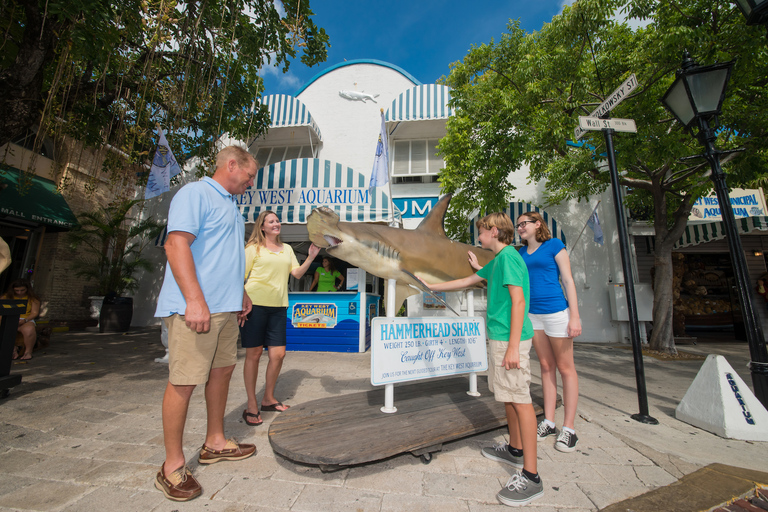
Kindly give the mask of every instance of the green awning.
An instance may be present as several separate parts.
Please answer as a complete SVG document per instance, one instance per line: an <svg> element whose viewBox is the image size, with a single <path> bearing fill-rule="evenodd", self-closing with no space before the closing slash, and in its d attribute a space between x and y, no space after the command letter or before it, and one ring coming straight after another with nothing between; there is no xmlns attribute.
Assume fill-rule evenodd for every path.
<svg viewBox="0 0 768 512"><path fill-rule="evenodd" d="M0 170L0 219L20 220L33 225L45 225L49 231L59 231L68 230L78 225L76 217L71 210L66 201L57 190L54 182L42 178L38 176L30 175L14 168L5 167Z"/></svg>

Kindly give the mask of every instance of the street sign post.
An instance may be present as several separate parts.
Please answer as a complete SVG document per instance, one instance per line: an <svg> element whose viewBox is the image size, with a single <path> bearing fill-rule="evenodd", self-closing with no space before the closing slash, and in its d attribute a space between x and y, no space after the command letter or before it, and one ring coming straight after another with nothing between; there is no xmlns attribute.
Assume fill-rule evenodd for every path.
<svg viewBox="0 0 768 512"><path fill-rule="evenodd" d="M637 131L635 121L631 119L625 119L615 118L605 119L583 116L579 116L579 127L583 130L595 130L612 129L618 132L627 132L636 133Z"/></svg>
<svg viewBox="0 0 768 512"><path fill-rule="evenodd" d="M605 101L598 106L588 117L592 117L597 118L601 117L609 112L614 108L639 86L635 74L631 74L629 78L608 96ZM577 127L574 132L574 142L579 140L586 132L588 130Z"/></svg>

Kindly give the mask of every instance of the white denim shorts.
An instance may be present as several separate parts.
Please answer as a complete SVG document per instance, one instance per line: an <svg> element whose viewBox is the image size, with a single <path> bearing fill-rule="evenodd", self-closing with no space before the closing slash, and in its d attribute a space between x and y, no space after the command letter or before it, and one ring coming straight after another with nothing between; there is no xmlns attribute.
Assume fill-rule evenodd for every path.
<svg viewBox="0 0 768 512"><path fill-rule="evenodd" d="M529 318L533 326L534 331L544 331L547 336L557 338L569 338L567 329L570 317L570 312L568 308L559 312L548 314L537 314L529 313Z"/></svg>

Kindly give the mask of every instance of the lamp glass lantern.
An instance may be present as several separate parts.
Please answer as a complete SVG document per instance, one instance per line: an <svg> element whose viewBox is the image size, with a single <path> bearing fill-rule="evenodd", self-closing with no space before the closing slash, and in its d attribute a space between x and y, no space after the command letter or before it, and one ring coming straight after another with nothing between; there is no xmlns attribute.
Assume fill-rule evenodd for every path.
<svg viewBox="0 0 768 512"><path fill-rule="evenodd" d="M708 66L699 66L688 57L686 52L682 69L678 70L676 78L672 85L661 100L664 105L677 119L685 128L690 128L697 118L707 119L720 113L727 85L734 62L715 64Z"/></svg>
<svg viewBox="0 0 768 512"><path fill-rule="evenodd" d="M747 20L747 25L754 25L765 24L768 20L768 0L736 0L737 5L739 6Z"/></svg>

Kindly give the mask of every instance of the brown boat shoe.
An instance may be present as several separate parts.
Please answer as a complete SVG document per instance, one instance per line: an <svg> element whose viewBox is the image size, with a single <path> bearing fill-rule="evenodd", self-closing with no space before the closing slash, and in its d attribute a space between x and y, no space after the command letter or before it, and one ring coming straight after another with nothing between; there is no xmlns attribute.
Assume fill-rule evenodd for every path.
<svg viewBox="0 0 768 512"><path fill-rule="evenodd" d="M255 445L246 443L240 444L233 439L228 439L225 448L221 450L215 450L208 447L204 444L201 449L198 460L200 464L210 464L222 461L235 461L247 458L256 453L256 449Z"/></svg>
<svg viewBox="0 0 768 512"><path fill-rule="evenodd" d="M185 464L174 471L167 477L164 474L163 465L158 472L155 483L156 488L162 491L166 498L175 501L189 501L199 496L202 492L202 488L198 481L193 476Z"/></svg>

